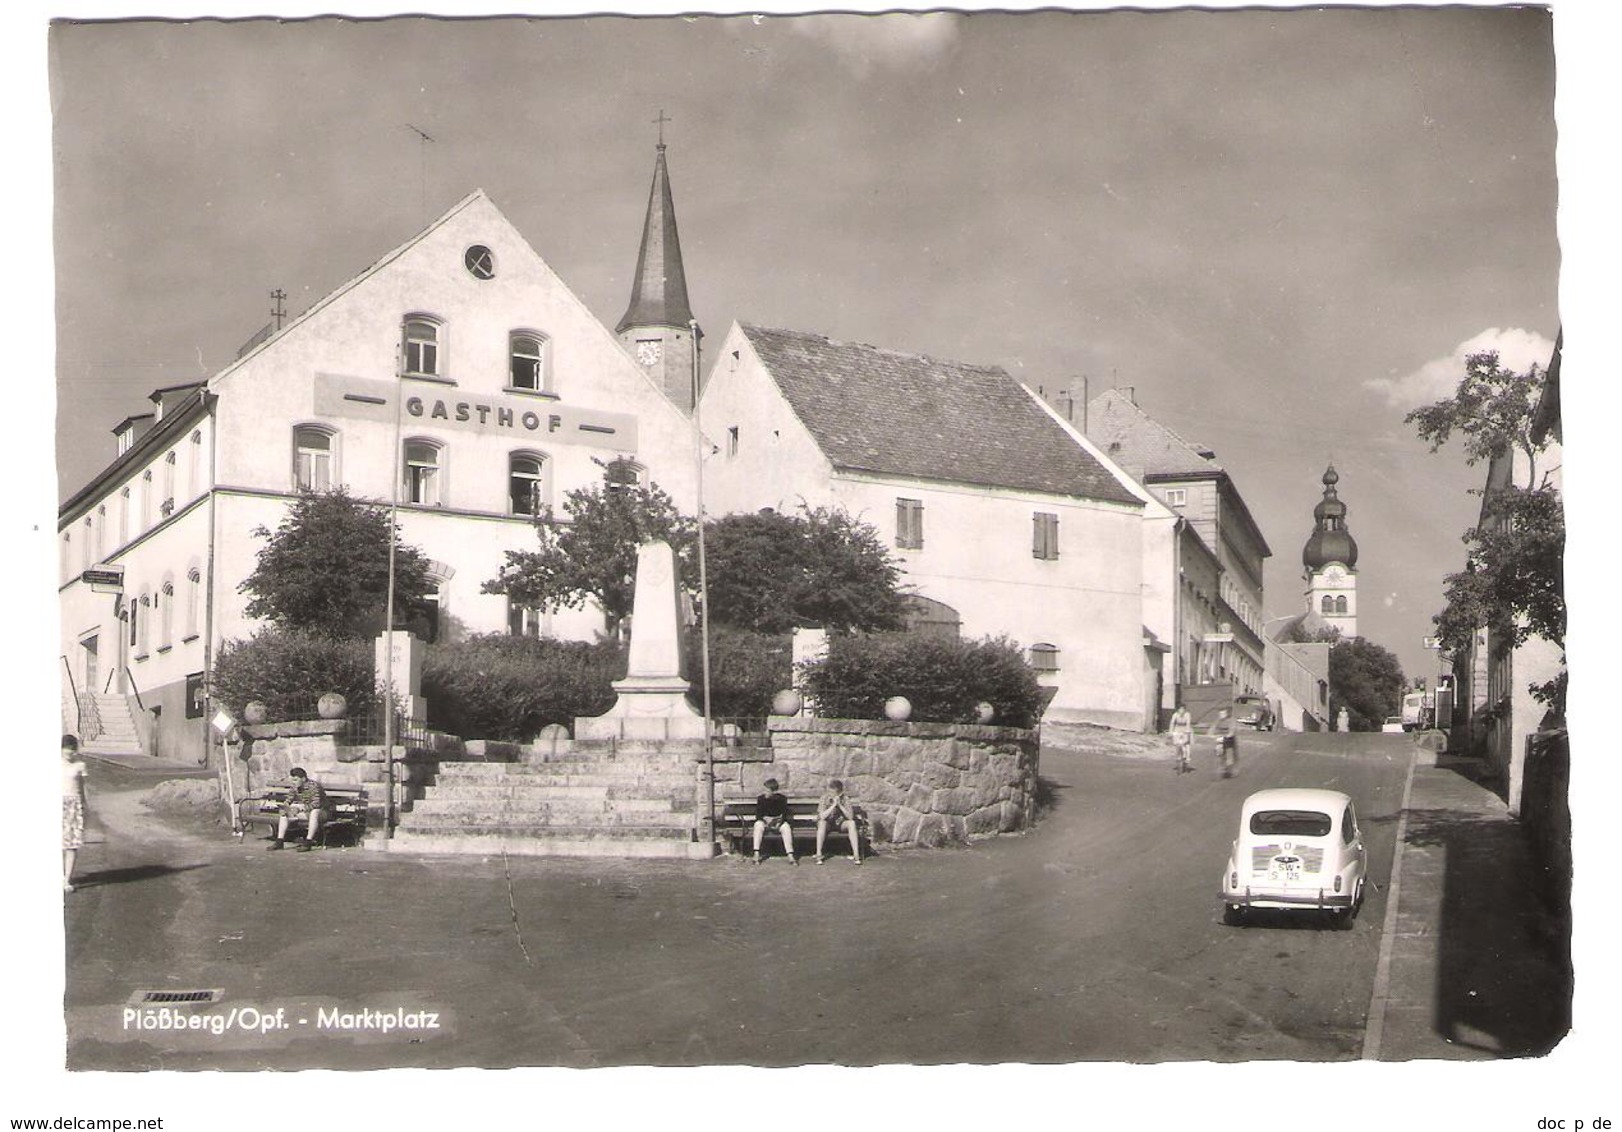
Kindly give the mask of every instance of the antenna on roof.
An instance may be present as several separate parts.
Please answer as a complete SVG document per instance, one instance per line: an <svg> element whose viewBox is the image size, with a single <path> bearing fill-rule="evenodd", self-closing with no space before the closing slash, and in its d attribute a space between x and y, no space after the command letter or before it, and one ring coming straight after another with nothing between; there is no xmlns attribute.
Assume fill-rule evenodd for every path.
<svg viewBox="0 0 1622 1132"><path fill-rule="evenodd" d="M273 301L273 305L270 313L274 321L275 330L279 332L283 325L286 315L284 301L287 297L285 292L278 287L269 293Z"/></svg>
<svg viewBox="0 0 1622 1132"><path fill-rule="evenodd" d="M406 127L419 136L419 182L420 208L425 217L427 212L426 201L426 144L436 140L421 129L410 123L405 123Z"/></svg>

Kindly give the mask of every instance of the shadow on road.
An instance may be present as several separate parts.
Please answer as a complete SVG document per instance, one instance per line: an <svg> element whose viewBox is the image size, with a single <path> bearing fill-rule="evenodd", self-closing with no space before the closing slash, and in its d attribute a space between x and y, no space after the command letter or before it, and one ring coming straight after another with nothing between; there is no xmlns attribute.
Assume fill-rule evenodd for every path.
<svg viewBox="0 0 1622 1132"><path fill-rule="evenodd" d="M137 882L154 879L206 867L206 862L186 865L172 865L154 864L87 872L74 877L74 883L76 889Z"/></svg>
<svg viewBox="0 0 1622 1132"><path fill-rule="evenodd" d="M1451 1043L1504 1056L1536 1056L1549 1052L1571 1028L1570 902L1542 881L1524 828L1506 814L1472 813L1450 808L1410 810L1406 842L1413 847L1440 847L1444 863L1442 905L1436 928L1439 937L1434 1022L1436 1031ZM1443 766L1487 789L1468 766Z"/></svg>

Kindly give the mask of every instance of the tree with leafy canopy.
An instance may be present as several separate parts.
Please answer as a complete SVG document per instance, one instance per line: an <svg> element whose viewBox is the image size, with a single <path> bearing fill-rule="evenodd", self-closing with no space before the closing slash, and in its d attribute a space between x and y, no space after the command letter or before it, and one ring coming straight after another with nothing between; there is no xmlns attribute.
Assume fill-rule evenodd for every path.
<svg viewBox="0 0 1622 1132"><path fill-rule="evenodd" d="M1485 351L1469 355L1465 360L1465 373L1451 397L1411 411L1405 416L1434 454L1457 433L1462 436L1466 463L1470 465L1517 450L1528 458L1528 490L1537 486L1537 457L1542 448L1534 436L1533 416L1546 374L1534 362L1524 374L1502 367L1497 351Z"/></svg>
<svg viewBox="0 0 1622 1132"><path fill-rule="evenodd" d="M728 515L705 525L710 617L713 622L761 633L783 633L797 626L820 627L838 631L870 631L900 629L903 622L905 596L898 589L900 572L875 529L840 509L803 507L797 516L768 511Z"/></svg>
<svg viewBox="0 0 1622 1132"><path fill-rule="evenodd" d="M1455 654L1468 648L1477 630L1487 627L1495 650L1505 653L1537 635L1563 648L1566 615L1563 586L1564 518L1561 497L1537 464L1545 446L1535 425L1535 410L1548 375L1534 363L1523 375L1503 368L1495 351L1468 356L1465 373L1452 397L1409 413L1406 418L1435 452L1456 433L1463 435L1466 464L1494 458L1508 459L1518 452L1526 457L1526 482L1510 481L1472 492L1482 498L1481 519L1462 536L1467 548L1467 568L1444 578L1445 609L1433 618L1444 650ZM1564 676L1532 689L1539 699L1559 710L1563 707Z"/></svg>
<svg viewBox="0 0 1622 1132"><path fill-rule="evenodd" d="M1330 714L1335 719L1343 707L1348 713L1350 731L1378 731L1386 717L1398 713L1408 682L1395 655L1379 645L1360 637L1341 641L1332 647L1329 654Z"/></svg>
<svg viewBox="0 0 1622 1132"><path fill-rule="evenodd" d="M1447 575L1444 581L1445 609L1433 618L1444 651L1457 654L1468 648L1476 631L1485 626L1496 650L1511 651L1533 636L1545 638L1563 650L1566 616L1563 587L1564 515L1559 493L1551 486L1534 489L1504 488L1485 492L1481 521L1464 534L1468 555L1466 570ZM1532 688L1538 699L1558 710L1562 707L1563 679Z"/></svg>
<svg viewBox="0 0 1622 1132"><path fill-rule="evenodd" d="M515 604L550 610L582 607L594 601L605 616L609 636L617 638L625 620L632 612L638 548L647 541L666 540L676 552L680 584L691 591L697 580L693 551L697 528L693 520L680 514L670 496L655 485L609 482L569 491L564 498L562 519L549 507L543 508L535 523L541 546L537 551L509 551L497 577L484 583L482 592L504 594Z"/></svg>
<svg viewBox="0 0 1622 1132"><path fill-rule="evenodd" d="M249 598L245 612L284 630L297 630L335 640L373 637L385 627L390 522L385 507L356 500L340 488L324 493L301 492L274 532L261 525L251 533L269 541L259 553L254 570L238 587ZM424 554L401 541L395 532L395 623L403 627L424 624L431 611L427 596L434 588Z"/></svg>

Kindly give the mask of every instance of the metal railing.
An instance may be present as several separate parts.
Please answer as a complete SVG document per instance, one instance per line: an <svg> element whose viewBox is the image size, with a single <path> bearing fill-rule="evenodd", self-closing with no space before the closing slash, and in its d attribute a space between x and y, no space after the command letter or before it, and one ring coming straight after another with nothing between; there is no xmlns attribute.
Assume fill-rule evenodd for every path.
<svg viewBox="0 0 1622 1132"><path fill-rule="evenodd" d="M71 667L66 656L60 656L68 688L73 700L76 734L82 743L98 738L103 732L104 728L100 717L99 706L93 690L87 690L87 697L80 698Z"/></svg>

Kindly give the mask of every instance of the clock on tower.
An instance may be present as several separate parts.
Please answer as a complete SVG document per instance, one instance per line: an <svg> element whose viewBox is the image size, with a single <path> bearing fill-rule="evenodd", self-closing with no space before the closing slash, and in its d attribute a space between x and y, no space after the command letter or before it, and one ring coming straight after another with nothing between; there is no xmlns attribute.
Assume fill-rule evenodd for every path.
<svg viewBox="0 0 1622 1132"><path fill-rule="evenodd" d="M651 367L658 364L662 356L662 342L658 340L639 340L637 344L636 357L639 363L646 367Z"/></svg>

